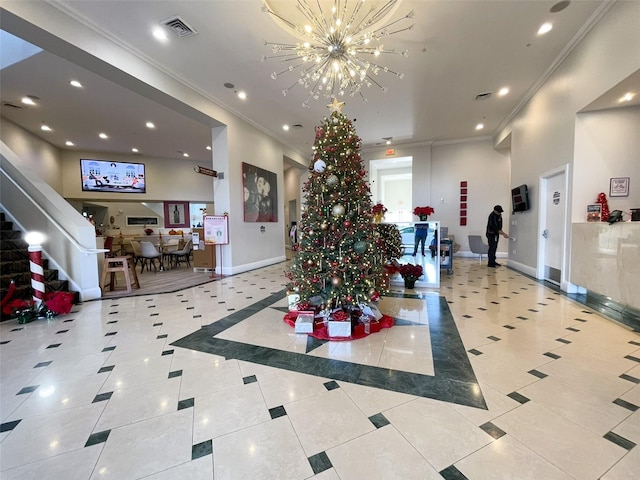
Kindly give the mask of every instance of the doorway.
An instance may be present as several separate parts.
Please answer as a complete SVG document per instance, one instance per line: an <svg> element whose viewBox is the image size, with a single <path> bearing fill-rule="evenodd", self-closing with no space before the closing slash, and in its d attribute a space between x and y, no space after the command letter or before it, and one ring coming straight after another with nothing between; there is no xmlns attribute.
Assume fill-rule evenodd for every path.
<svg viewBox="0 0 640 480"><path fill-rule="evenodd" d="M567 174L568 166L566 165L542 175L540 179L540 205L539 240L537 277L561 287L565 284L566 270L567 215L568 211L567 204Z"/></svg>

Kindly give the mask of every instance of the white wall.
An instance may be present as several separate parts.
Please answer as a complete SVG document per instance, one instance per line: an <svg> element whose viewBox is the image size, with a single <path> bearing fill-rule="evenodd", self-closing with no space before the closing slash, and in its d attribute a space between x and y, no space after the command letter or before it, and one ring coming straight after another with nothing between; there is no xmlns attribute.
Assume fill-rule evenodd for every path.
<svg viewBox="0 0 640 480"><path fill-rule="evenodd" d="M35 172L52 188L61 195L62 193L62 173L60 167L60 152L57 148L50 144L41 140L37 137L18 126L4 117L0 117L0 138L17 156L23 168L28 168Z"/></svg>
<svg viewBox="0 0 640 480"><path fill-rule="evenodd" d="M618 209L627 212L632 208L640 208L640 106L636 106L579 114L576 123L574 177L574 187L572 222L586 222L586 204L594 203L599 193L605 192L610 210ZM609 197L609 182L611 177L630 177L629 197Z"/></svg>

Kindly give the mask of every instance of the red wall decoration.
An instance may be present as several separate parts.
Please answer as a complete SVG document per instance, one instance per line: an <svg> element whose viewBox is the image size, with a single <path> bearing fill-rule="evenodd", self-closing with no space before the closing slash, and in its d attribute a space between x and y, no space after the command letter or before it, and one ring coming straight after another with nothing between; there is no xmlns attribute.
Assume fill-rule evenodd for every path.
<svg viewBox="0 0 640 480"><path fill-rule="evenodd" d="M467 205L468 181L461 181L460 184L460 226L467 226Z"/></svg>

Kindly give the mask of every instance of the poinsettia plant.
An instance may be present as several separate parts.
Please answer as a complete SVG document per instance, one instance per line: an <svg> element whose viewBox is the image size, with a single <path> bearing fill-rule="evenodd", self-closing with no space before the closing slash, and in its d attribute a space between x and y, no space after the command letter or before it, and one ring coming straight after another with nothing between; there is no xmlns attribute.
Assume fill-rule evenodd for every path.
<svg viewBox="0 0 640 480"><path fill-rule="evenodd" d="M378 203L372 207L372 213L375 215L384 215L388 210L382 203Z"/></svg>
<svg viewBox="0 0 640 480"><path fill-rule="evenodd" d="M427 217L432 214L436 212L435 211L432 207L428 206L423 206L425 207L415 207L413 211L413 214L419 216L420 218L425 217Z"/></svg>
<svg viewBox="0 0 640 480"><path fill-rule="evenodd" d="M400 264L393 262L392 263L385 265L385 270L391 275L398 273L405 279L410 279L417 280L423 273L423 268L421 265L407 264Z"/></svg>

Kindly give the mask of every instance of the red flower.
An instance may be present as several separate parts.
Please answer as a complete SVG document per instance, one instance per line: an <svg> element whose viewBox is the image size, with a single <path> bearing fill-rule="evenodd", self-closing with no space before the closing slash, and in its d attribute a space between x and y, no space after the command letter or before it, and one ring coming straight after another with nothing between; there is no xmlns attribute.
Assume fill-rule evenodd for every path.
<svg viewBox="0 0 640 480"><path fill-rule="evenodd" d="M426 207L415 207L413 213L414 215L421 216L427 216L432 214L436 212L435 211L432 207L428 206L424 206Z"/></svg>
<svg viewBox="0 0 640 480"><path fill-rule="evenodd" d="M401 264L398 269L399 272L403 278L412 278L416 279L420 277L423 273L423 269L421 265L405 264Z"/></svg>
<svg viewBox="0 0 640 480"><path fill-rule="evenodd" d="M372 207L372 212L374 215L381 214L385 214L388 210L383 204L379 203Z"/></svg>

